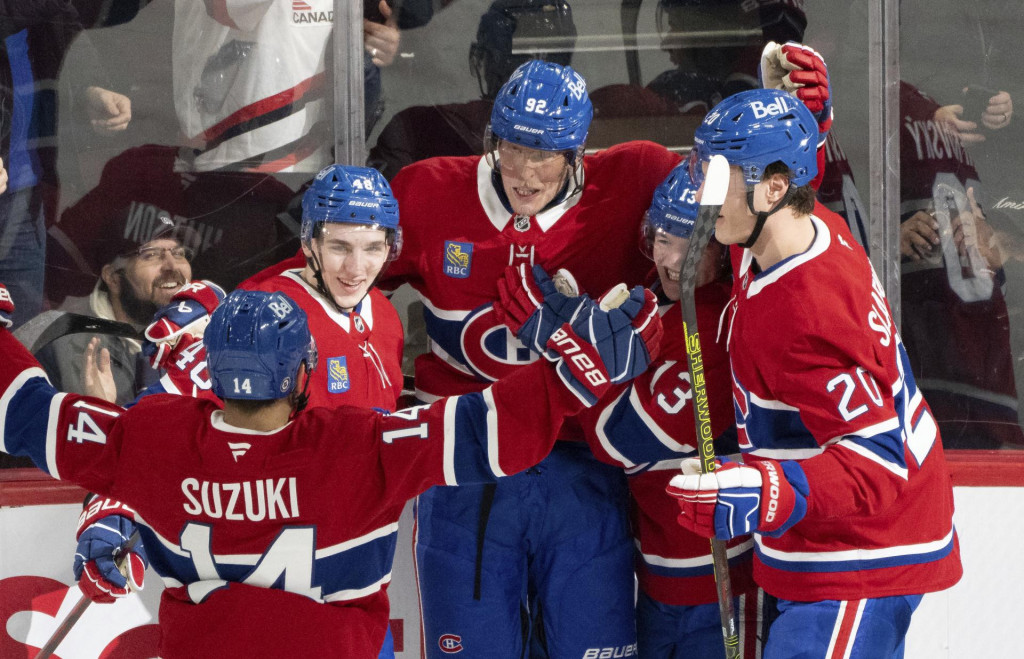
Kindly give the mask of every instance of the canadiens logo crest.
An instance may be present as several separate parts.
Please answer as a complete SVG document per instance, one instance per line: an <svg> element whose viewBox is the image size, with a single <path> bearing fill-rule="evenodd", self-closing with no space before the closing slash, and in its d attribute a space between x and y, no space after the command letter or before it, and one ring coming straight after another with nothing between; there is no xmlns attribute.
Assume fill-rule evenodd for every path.
<svg viewBox="0 0 1024 659"><path fill-rule="evenodd" d="M470 274L472 262L472 258L473 244L453 241L445 241L445 248L443 270L447 276L455 278L467 278Z"/></svg>
<svg viewBox="0 0 1024 659"><path fill-rule="evenodd" d="M328 379L327 388L329 393L342 393L346 392L350 389L351 385L349 374L347 368L347 359L345 356L328 358L327 363L327 371Z"/></svg>
<svg viewBox="0 0 1024 659"><path fill-rule="evenodd" d="M495 381L511 373L517 368L537 360L539 356L523 345L507 327L498 321L491 303L478 308L467 317L460 336L460 346L467 365L476 375L489 381Z"/></svg>
<svg viewBox="0 0 1024 659"><path fill-rule="evenodd" d="M461 636L454 634L442 634L438 640L438 645L442 652L449 654L452 654L460 652L464 649L461 643Z"/></svg>

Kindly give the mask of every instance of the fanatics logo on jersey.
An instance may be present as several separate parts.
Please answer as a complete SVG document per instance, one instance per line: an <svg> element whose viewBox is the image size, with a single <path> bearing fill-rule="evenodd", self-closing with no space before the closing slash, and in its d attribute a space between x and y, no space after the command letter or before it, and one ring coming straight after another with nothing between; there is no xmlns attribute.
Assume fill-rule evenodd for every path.
<svg viewBox="0 0 1024 659"><path fill-rule="evenodd" d="M350 389L351 385L349 374L347 368L347 359L345 356L328 358L327 363L327 368L328 382L327 387L329 393L342 393L346 392Z"/></svg>
<svg viewBox="0 0 1024 659"><path fill-rule="evenodd" d="M466 278L470 275L472 259L473 244L450 241L446 241L445 245L444 264L444 272L447 276L455 278Z"/></svg>
<svg viewBox="0 0 1024 659"><path fill-rule="evenodd" d="M438 644L439 648L445 653L452 654L460 652L464 649L461 643L461 637L454 634L445 634L439 637Z"/></svg>

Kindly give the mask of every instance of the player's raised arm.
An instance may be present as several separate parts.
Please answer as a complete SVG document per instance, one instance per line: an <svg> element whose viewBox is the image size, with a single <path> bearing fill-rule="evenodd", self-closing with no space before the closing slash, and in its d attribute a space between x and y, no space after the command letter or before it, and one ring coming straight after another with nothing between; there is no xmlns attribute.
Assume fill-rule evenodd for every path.
<svg viewBox="0 0 1024 659"><path fill-rule="evenodd" d="M573 321L551 330L544 340L548 360L541 360L502 379L482 392L443 399L432 404L401 411L381 419L382 462L386 471L405 471L394 480L405 496L412 496L433 484L453 485L486 482L527 469L549 454L564 418L596 403L615 383L626 381L642 373L657 354L662 332L654 294L637 285L618 308L603 309L590 300L574 317Z"/></svg>
<svg viewBox="0 0 1024 659"><path fill-rule="evenodd" d="M118 423L123 409L102 399L59 392L50 383L37 361L6 329L0 329L0 415L0 450L8 454L29 457L42 470L54 478L75 482L95 492L109 494L117 468L119 441L117 437ZM15 307L6 288L0 283L0 324L9 328L9 315Z"/></svg>

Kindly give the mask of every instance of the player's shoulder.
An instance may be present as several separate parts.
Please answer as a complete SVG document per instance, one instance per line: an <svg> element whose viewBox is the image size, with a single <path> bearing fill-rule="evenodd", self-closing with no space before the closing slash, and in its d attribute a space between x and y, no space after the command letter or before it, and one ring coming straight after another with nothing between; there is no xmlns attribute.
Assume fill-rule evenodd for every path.
<svg viewBox="0 0 1024 659"><path fill-rule="evenodd" d="M215 409L219 409L218 401L205 398L196 398L163 392L159 392L143 396L125 412L124 418L134 423L139 422L151 422L155 424L153 428L164 428L171 419L175 427L180 427L207 418Z"/></svg>
<svg viewBox="0 0 1024 659"><path fill-rule="evenodd" d="M269 292L277 289L272 287L276 284L277 278L283 273L292 269L302 269L305 265L305 258L300 250L293 256L266 268L251 276L238 285L239 289L265 291Z"/></svg>
<svg viewBox="0 0 1024 659"><path fill-rule="evenodd" d="M450 185L472 175L472 180L475 184L475 172L481 156L442 156L429 158L411 163L402 168L392 181L392 188L397 196L408 195L412 193L421 194L425 191L417 187L414 191L409 188L414 185L420 186L430 182Z"/></svg>
<svg viewBox="0 0 1024 659"><path fill-rule="evenodd" d="M587 176L593 177L608 174L618 177L626 176L650 179L656 184L661 182L671 169L680 162L680 156L670 151L665 147L654 142L643 140L635 140L614 145L588 156L584 160Z"/></svg>
<svg viewBox="0 0 1024 659"><path fill-rule="evenodd" d="M302 441L324 451L337 450L349 455L376 449L379 421L383 414L375 410L342 404L338 405L310 407L302 411L296 418L296 431L300 433Z"/></svg>

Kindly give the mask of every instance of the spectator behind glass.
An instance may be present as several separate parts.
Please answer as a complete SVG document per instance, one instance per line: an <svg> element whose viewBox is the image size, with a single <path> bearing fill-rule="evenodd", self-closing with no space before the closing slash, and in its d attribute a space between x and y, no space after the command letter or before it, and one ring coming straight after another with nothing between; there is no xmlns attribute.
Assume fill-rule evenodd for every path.
<svg viewBox="0 0 1024 659"><path fill-rule="evenodd" d="M45 227L54 221L59 187L56 168L57 80L71 41L85 39L82 23L72 3L47 0L0 0L0 154L10 174L8 191L0 196L0 275L19 302L13 318L16 326L42 309L44 275ZM102 75L103 68L88 43L84 42L81 53L88 61L86 68L91 78L61 79L61 84L71 87L70 96L84 111L81 116L97 133L106 134L125 130L131 118L130 100L126 97L108 89Z"/></svg>
<svg viewBox="0 0 1024 659"><path fill-rule="evenodd" d="M298 248L299 216L291 214L290 204L298 199L289 187L270 174L242 172L182 173L177 148L172 146L144 145L127 150L107 162L96 187L62 214L59 222L49 229L47 266L47 296L55 306L67 295L87 296L100 275L103 260L95 265L89 250L106 248L102 244L113 235L106 227L109 217L138 199L165 211L178 223L185 223L196 235L194 267L203 276L231 289L245 278L295 252Z"/></svg>
<svg viewBox="0 0 1024 659"><path fill-rule="evenodd" d="M92 269L100 273L87 297L68 297L61 306L62 310L131 324L141 330L151 321L154 313L169 302L173 293L192 278L191 260L198 235L194 230L176 221L168 211L140 198L86 226L83 235L79 236L81 251ZM148 367L139 342L129 338L100 336L94 348L99 356L108 352L116 390L113 402L123 405L133 400L139 391L156 379L157 373ZM72 392L95 395L100 392L90 389L84 376L86 348L95 337L88 334L78 334L59 339L41 351L39 357L53 382Z"/></svg>
<svg viewBox="0 0 1024 659"><path fill-rule="evenodd" d="M529 59L538 58L563 65L570 64L576 35L571 8L565 0L496 0L481 17L476 40L470 45L469 64L480 85L481 98L463 103L409 107L397 113L384 128L370 152L368 160L370 165L378 169L390 180L405 165L428 157L478 155L483 153L484 131L489 121L495 95L514 70ZM513 55L513 41L518 39L535 40L551 50L520 55Z"/></svg>

